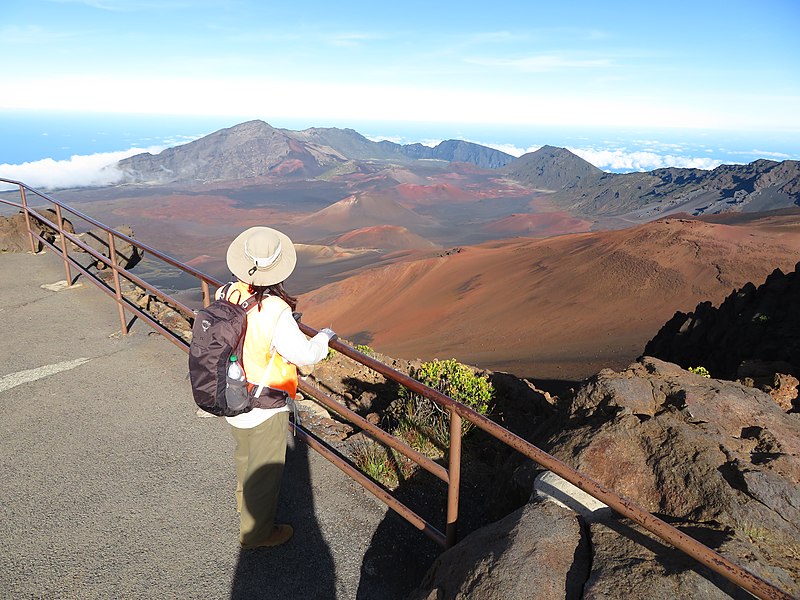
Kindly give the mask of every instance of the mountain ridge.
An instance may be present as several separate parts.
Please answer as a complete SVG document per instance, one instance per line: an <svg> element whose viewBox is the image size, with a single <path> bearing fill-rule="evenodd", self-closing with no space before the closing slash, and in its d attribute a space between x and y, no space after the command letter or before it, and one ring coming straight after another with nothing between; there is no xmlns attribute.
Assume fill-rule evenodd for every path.
<svg viewBox="0 0 800 600"><path fill-rule="evenodd" d="M696 216L729 212L759 212L800 205L800 161L787 160L782 162L760 159L745 165L722 165L711 170L671 167L642 172L620 174L606 173L579 186L570 186L559 189L549 198L555 205L575 213L596 216L631 216L646 220L676 212L686 212Z"/></svg>
<svg viewBox="0 0 800 600"><path fill-rule="evenodd" d="M311 128L300 131L275 128L262 120L252 120L220 130L183 145L169 148L156 155L143 153L121 160L117 164L129 183L165 183L226 180L275 176L302 178L315 178L329 170L352 161L389 161L410 162L418 160L434 160L471 163L480 168L493 168L506 164L514 158L510 155L481 145L459 140L445 140L433 148L419 144L402 145L387 141L374 142L352 129L326 128Z"/></svg>
<svg viewBox="0 0 800 600"><path fill-rule="evenodd" d="M624 174L605 172L564 148L547 145L517 158L489 147L461 140L445 140L433 148L418 143L402 145L389 141L374 142L350 128L311 128L300 131L275 128L261 120L254 120L223 129L183 145L167 149L157 155L142 153L117 162L127 182L154 185L229 181L265 183L338 179L357 185L389 186L404 182L393 177L404 170L418 183L424 183L432 168L442 174L461 165L471 165L488 183L490 179L512 181L533 191L547 192L551 206L583 218L621 220L626 223L647 221L682 211L694 215L765 211L800 205L800 161L787 160L782 162L760 159L745 165L723 165L711 170L670 167Z"/></svg>

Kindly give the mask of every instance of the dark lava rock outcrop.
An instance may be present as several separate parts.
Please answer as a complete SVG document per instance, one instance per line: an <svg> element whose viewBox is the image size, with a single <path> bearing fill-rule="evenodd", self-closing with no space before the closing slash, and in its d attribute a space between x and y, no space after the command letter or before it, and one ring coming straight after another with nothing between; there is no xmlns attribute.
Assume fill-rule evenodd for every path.
<svg viewBox="0 0 800 600"><path fill-rule="evenodd" d="M619 373L605 369L592 378L572 397L557 404L558 411L540 431L535 442L556 457L651 512L745 568L791 594L800 594L800 415L784 412L768 394L735 382L718 380L690 373L673 364L646 357ZM615 598L624 593L625 598L743 598L751 596L628 520L605 512L594 518L574 515L582 523L580 539L559 537L569 519L538 498L496 524L472 534L440 557L412 598ZM541 570L549 577L538 592L524 587L528 571L537 582ZM528 526L546 541L528 539ZM536 472L540 468L532 463L521 469ZM519 476L520 481L531 481L530 472Z"/></svg>
<svg viewBox="0 0 800 600"><path fill-rule="evenodd" d="M800 372L800 262L793 271L785 274L777 268L758 288L751 282L729 295L719 307L715 307L709 302L700 303L692 313L677 312L645 347L644 354L675 363L685 368L705 367L713 378L736 379L770 392L786 411L797 406L797 385Z"/></svg>
<svg viewBox="0 0 800 600"><path fill-rule="evenodd" d="M590 571L588 542L577 516L567 509L549 503L545 504L529 504L499 521L473 533L437 559L418 588L408 600L441 600L455 598L471 598L485 600L549 600L581 598L582 587Z"/></svg>

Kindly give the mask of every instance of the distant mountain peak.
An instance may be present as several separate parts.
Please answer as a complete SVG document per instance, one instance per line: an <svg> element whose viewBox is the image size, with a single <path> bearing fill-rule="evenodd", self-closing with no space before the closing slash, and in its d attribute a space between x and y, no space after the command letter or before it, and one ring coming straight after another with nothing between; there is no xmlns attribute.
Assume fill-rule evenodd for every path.
<svg viewBox="0 0 800 600"><path fill-rule="evenodd" d="M522 156L503 167L500 171L508 176L538 188L556 191L568 187L584 187L594 182L602 176L604 172L590 163L564 148L545 145L535 151Z"/></svg>
<svg viewBox="0 0 800 600"><path fill-rule="evenodd" d="M465 162L487 169L503 166L514 158L510 155L478 144L456 140L445 141L433 148L419 144L402 145L386 141L374 142L351 128L310 128L300 131L276 128L261 120L250 120L215 132L184 145L166 149L158 155L143 153L120 161L117 166L126 173L130 182L165 183L195 181L235 180L269 176L288 177L295 179L312 179L348 161L385 161L408 163L421 159L435 159L450 162Z"/></svg>

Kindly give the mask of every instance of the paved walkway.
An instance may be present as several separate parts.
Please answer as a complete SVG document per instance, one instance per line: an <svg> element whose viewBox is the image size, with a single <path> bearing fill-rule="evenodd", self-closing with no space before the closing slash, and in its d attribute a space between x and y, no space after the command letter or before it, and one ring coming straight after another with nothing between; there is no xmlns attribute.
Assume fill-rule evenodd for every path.
<svg viewBox="0 0 800 600"><path fill-rule="evenodd" d="M57 292L40 287L66 278L60 258L50 252L43 254L0 254L0 588L0 598L257 598L384 599L401 598L417 583L437 548L327 461L291 438L278 517L295 525L295 536L286 546L240 553L234 495L233 442L224 419L196 417L187 376L185 353L138 321L128 336L120 336L117 310L110 298L89 282Z"/></svg>

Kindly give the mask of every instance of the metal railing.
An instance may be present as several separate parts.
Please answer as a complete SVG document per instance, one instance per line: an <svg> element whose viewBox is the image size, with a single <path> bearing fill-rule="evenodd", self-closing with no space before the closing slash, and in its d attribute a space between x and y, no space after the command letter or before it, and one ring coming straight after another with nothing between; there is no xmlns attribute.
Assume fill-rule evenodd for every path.
<svg viewBox="0 0 800 600"><path fill-rule="evenodd" d="M414 526L440 545L448 549L457 542L461 464L461 419L467 420L494 438L546 468L704 565L759 598L792 600L789 594L738 565L625 498L559 460L470 408L338 340L329 343L332 348L413 392L432 400L448 412L450 419L450 443L447 469L336 401L321 390L304 381L299 382L299 389L322 405L363 430L376 440L402 454L448 485L445 533L441 531L395 497L389 490L366 475L341 453L301 425L296 428L297 435L309 446L325 457ZM120 240L196 278L199 282L204 307L211 303L210 286L220 287L223 283L131 237L124 235L46 194L17 181L0 178L0 182L19 186L20 204L0 197L0 202L20 209L24 214L32 251L37 252L37 241L60 255L63 259L67 283L72 282L72 267L79 271L116 301L122 332L127 333L126 310L142 319L183 350L188 352L188 342L126 298L122 291L120 277L125 278L174 307L189 320L196 314L192 309L117 264L116 241ZM64 211L107 233L108 256L87 245L76 235L64 229ZM107 285L71 256L68 241L112 269L113 286ZM53 222L29 206L28 193L54 205L57 223ZM32 225L32 220L56 233L59 246L40 235ZM300 329L307 335L316 335L317 330L301 322Z"/></svg>

